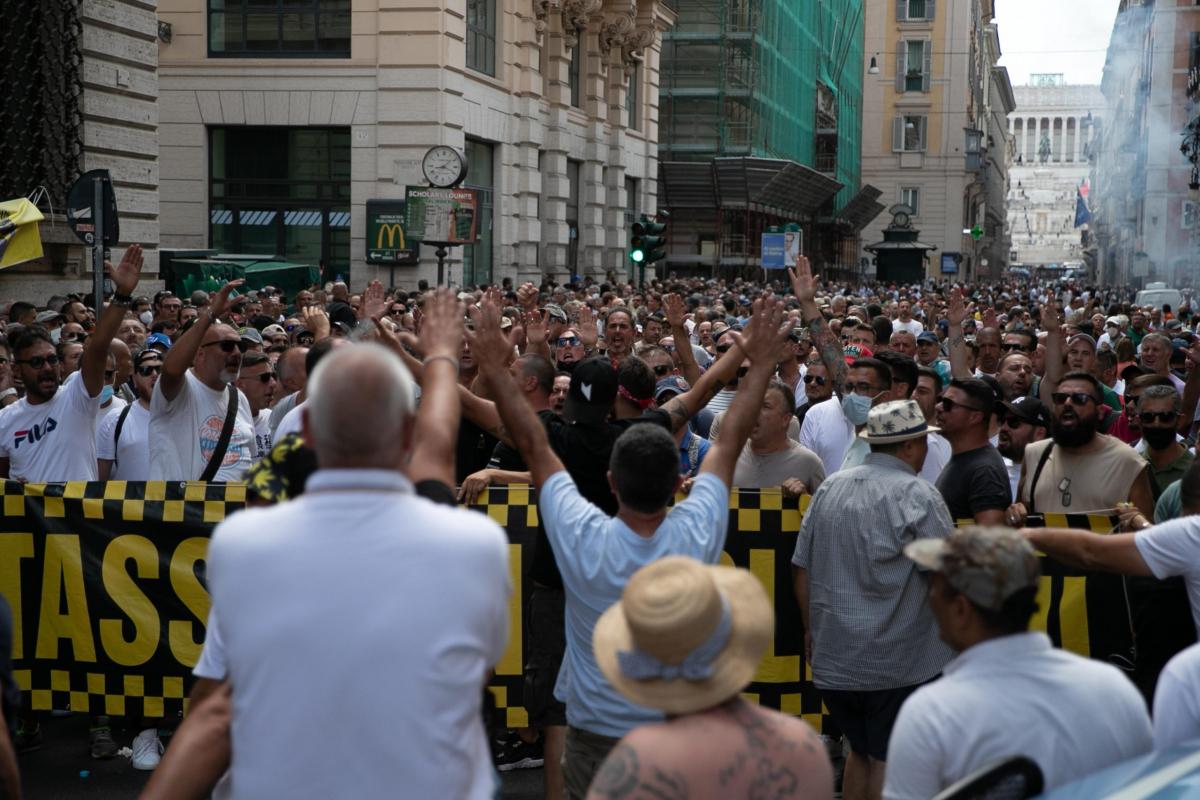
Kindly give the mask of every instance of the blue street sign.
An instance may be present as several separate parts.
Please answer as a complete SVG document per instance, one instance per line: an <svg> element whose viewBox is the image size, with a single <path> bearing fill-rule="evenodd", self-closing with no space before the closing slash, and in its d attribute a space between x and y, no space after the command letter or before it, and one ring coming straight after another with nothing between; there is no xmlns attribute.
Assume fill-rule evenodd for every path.
<svg viewBox="0 0 1200 800"><path fill-rule="evenodd" d="M787 260L787 245L785 239L786 233L763 233L761 243L761 260L763 269L786 269L788 265Z"/></svg>

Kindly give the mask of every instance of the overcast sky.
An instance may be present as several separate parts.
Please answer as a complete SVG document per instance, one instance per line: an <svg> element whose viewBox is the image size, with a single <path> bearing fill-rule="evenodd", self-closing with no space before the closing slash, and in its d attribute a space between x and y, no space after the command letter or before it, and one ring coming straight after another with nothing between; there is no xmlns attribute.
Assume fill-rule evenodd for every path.
<svg viewBox="0 0 1200 800"><path fill-rule="evenodd" d="M996 0L996 16L1002 53L1000 64L1008 68L1012 85L1027 85L1030 73L1063 73L1067 84L1099 84L1107 47L1119 2L1115 0Z"/></svg>

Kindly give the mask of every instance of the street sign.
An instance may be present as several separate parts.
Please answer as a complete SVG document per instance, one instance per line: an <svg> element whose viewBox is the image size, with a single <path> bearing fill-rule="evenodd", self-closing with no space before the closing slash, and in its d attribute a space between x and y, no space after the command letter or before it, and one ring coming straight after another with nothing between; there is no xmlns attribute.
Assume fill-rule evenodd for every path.
<svg viewBox="0 0 1200 800"><path fill-rule="evenodd" d="M419 244L409 239L406 230L406 203L402 200L375 199L366 201L366 226L365 233L366 261L370 264L397 265L413 265L419 263Z"/></svg>
<svg viewBox="0 0 1200 800"><path fill-rule="evenodd" d="M961 261L961 254L957 253L946 252L941 254L941 258L940 262L941 268L941 274L957 274L959 270L959 265Z"/></svg>
<svg viewBox="0 0 1200 800"><path fill-rule="evenodd" d="M67 197L67 220L68 224L77 237L86 244L90 246L95 244L95 226L96 222L95 197L96 179L100 179L103 196L102 220L103 234L103 245L114 246L119 240L118 215L112 183L108 170L96 169L84 173L72 184Z"/></svg>
<svg viewBox="0 0 1200 800"><path fill-rule="evenodd" d="M761 259L763 269L783 269L787 268L785 233L763 233L761 244Z"/></svg>
<svg viewBox="0 0 1200 800"><path fill-rule="evenodd" d="M476 240L477 230L477 194L474 190L457 188L447 189L407 186L406 191L406 232L409 240L454 245L473 244Z"/></svg>

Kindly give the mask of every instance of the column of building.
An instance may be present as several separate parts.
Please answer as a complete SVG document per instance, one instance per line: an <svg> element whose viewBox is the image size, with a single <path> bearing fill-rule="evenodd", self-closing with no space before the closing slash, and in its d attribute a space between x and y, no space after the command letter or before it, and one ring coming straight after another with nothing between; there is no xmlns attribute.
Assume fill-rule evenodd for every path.
<svg viewBox="0 0 1200 800"><path fill-rule="evenodd" d="M565 9L572 9L585 24L580 34L578 46L583 47L582 84L584 110L587 118L585 155L580 168L579 206L579 257L577 271L580 275L598 276L603 274L603 255L607 241L604 214L606 200L605 167L609 156L605 122L608 117L607 84L607 65L601 53L601 30L604 24L602 0L574 0L565 4Z"/></svg>
<svg viewBox="0 0 1200 800"><path fill-rule="evenodd" d="M542 136L540 112L542 98L545 90L542 75L537 66L541 59L539 28L543 23L524 11L525 5L519 4L513 18L516 28L514 38L516 76L513 109L515 125L511 145L501 145L507 156L503 158L505 175L511 177L511 181L502 181L501 186L512 186L495 204L494 215L503 231L503 242L512 244L502 247L501 265L512 265L518 282L531 281L540 282L539 252L542 226L539 218L540 196L542 185L539 170L539 154Z"/></svg>
<svg viewBox="0 0 1200 800"><path fill-rule="evenodd" d="M556 9L547 9L548 3L543 0L534 4L545 27L542 61L548 104L540 164L541 186L541 273L562 276L566 269L570 233L566 223L566 208L570 190L567 173L569 138L567 123L570 100L569 74L571 54L563 17ZM572 30L570 43L577 38Z"/></svg>
<svg viewBox="0 0 1200 800"><path fill-rule="evenodd" d="M626 166L626 133L629 121L626 106L629 83L634 73L626 68L625 43L634 26L633 16L626 14L619 14L606 19L601 36L601 50L607 64L607 112L608 134L607 163L604 192L605 196L604 225L611 235L603 256L603 269L619 275L625 272L625 210L631 207L633 198L628 197L625 184Z"/></svg>

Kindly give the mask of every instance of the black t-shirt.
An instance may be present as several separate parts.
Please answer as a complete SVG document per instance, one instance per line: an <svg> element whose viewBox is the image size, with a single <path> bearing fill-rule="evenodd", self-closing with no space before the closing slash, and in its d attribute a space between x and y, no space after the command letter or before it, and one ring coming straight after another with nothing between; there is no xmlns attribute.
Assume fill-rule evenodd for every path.
<svg viewBox="0 0 1200 800"><path fill-rule="evenodd" d="M12 672L11 658L13 642L13 622L11 610L6 599L0 594L0 704L9 727L8 734L13 736L16 730L18 711L20 704L20 690L15 681Z"/></svg>
<svg viewBox="0 0 1200 800"><path fill-rule="evenodd" d="M456 452L456 483L461 485L466 477L488 466L489 460L498 440L464 417L460 424Z"/></svg>
<svg viewBox="0 0 1200 800"><path fill-rule="evenodd" d="M936 485L950 511L952 520L971 519L977 513L989 510L1005 510L1012 502L1011 486L1007 470L1002 457L992 445L988 444L982 447L952 456L939 476Z"/></svg>
<svg viewBox="0 0 1200 800"><path fill-rule="evenodd" d="M520 454L517 450L503 441L499 441L496 445L488 464L488 468L516 472L526 471L528 468ZM548 409L543 409L537 413L540 421L547 429L553 420L560 419L556 413Z"/></svg>

